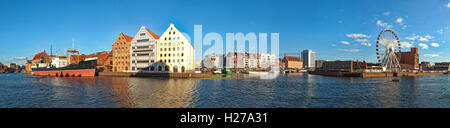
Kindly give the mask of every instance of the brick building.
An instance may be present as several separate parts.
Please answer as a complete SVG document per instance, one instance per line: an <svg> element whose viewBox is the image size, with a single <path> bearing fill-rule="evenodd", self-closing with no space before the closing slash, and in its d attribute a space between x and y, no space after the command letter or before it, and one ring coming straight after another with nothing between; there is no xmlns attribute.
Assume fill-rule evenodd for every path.
<svg viewBox="0 0 450 128"><path fill-rule="evenodd" d="M320 71L335 72L354 72L358 70L363 70L368 69L368 65L364 60L363 62L357 61L327 61L322 63L322 68L318 69L316 69L316 71Z"/></svg>
<svg viewBox="0 0 450 128"><path fill-rule="evenodd" d="M411 51L407 52L401 52L397 53L397 55L400 59L400 64L403 70L404 69L408 69L412 70L415 69L419 69L419 59L418 48L411 48Z"/></svg>
<svg viewBox="0 0 450 128"><path fill-rule="evenodd" d="M130 70L130 52L131 42L133 39L133 38L129 36L124 34L121 32L119 36L116 40L114 44L112 46L112 71L117 72L121 72L125 71Z"/></svg>
<svg viewBox="0 0 450 128"><path fill-rule="evenodd" d="M439 63L435 63L434 69L436 70L449 71L450 71L450 62L441 62Z"/></svg>

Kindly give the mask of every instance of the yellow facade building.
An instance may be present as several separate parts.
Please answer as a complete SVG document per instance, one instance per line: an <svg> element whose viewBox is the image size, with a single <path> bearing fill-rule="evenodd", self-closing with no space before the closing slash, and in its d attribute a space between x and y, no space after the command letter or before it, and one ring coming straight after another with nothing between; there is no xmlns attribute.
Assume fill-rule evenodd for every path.
<svg viewBox="0 0 450 128"><path fill-rule="evenodd" d="M114 44L112 46L112 63L113 61L112 67L112 71L115 72L121 72L130 70L130 53L131 41L134 39L131 37L126 35L121 32L119 36L116 40Z"/></svg>
<svg viewBox="0 0 450 128"><path fill-rule="evenodd" d="M166 31L161 35L157 42L157 62L154 67L155 67L155 71L162 72L172 72L177 73L190 72L194 72L194 48L189 39L182 34L174 25L175 24L170 24Z"/></svg>

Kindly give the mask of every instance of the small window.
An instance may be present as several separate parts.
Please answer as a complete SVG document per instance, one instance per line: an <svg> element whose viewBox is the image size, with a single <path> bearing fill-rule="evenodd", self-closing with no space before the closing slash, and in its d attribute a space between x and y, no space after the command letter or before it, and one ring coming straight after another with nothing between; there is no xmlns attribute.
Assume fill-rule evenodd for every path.
<svg viewBox="0 0 450 128"><path fill-rule="evenodd" d="M172 32L169 32L169 36L171 33Z"/></svg>
<svg viewBox="0 0 450 128"><path fill-rule="evenodd" d="M184 53L181 53L181 56L184 56Z"/></svg>
<svg viewBox="0 0 450 128"><path fill-rule="evenodd" d="M169 37L169 40L171 40L171 37Z"/></svg>
<svg viewBox="0 0 450 128"><path fill-rule="evenodd" d="M175 34L175 31L172 33Z"/></svg>
<svg viewBox="0 0 450 128"><path fill-rule="evenodd" d="M164 39L167 40L167 38Z"/></svg>
<svg viewBox="0 0 450 128"><path fill-rule="evenodd" d="M141 33L140 36L145 36L145 33Z"/></svg>

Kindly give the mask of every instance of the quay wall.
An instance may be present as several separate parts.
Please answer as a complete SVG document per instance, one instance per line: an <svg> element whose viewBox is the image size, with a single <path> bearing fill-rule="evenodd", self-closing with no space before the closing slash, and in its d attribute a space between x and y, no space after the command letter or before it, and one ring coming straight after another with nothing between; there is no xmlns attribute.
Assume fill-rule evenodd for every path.
<svg viewBox="0 0 450 128"><path fill-rule="evenodd" d="M98 76L105 76L124 77L162 77L181 78L198 78L211 77L212 75L212 73L152 73L148 72L148 73L128 72L100 72L99 71Z"/></svg>
<svg viewBox="0 0 450 128"><path fill-rule="evenodd" d="M361 75L361 73L349 72L322 72L311 71L307 72L310 74L321 75L328 76L343 77L360 77Z"/></svg>
<svg viewBox="0 0 450 128"><path fill-rule="evenodd" d="M405 72L398 73L380 72L376 73L366 72L361 73L351 72L318 72L312 71L307 73L310 73L308 74L322 75L326 76L345 77L361 77L365 78L378 77L392 77L396 76L398 77L413 76L432 75L442 75L446 73L444 72Z"/></svg>

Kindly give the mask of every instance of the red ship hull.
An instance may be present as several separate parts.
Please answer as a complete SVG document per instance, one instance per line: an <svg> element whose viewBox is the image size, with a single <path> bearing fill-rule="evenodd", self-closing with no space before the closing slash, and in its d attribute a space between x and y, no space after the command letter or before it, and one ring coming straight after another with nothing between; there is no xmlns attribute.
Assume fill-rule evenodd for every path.
<svg viewBox="0 0 450 128"><path fill-rule="evenodd" d="M63 77L94 77L96 72L96 69L81 69L77 70L64 70L46 71L35 71L34 70L33 75L38 76L46 76Z"/></svg>

